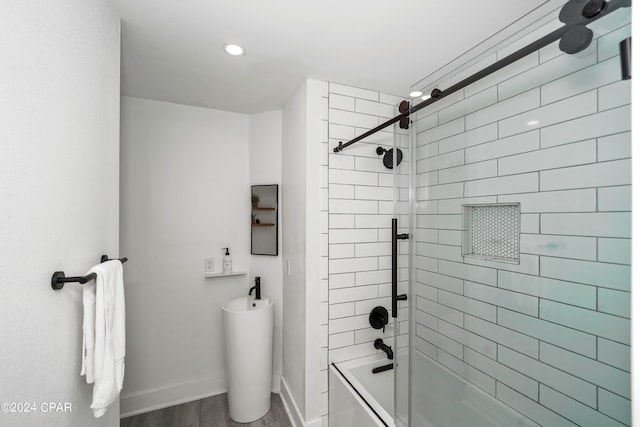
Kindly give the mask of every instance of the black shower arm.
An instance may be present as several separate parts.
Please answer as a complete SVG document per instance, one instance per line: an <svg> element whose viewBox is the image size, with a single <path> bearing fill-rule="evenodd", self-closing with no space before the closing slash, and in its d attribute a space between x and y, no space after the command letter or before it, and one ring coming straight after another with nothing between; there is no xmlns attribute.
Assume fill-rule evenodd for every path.
<svg viewBox="0 0 640 427"><path fill-rule="evenodd" d="M573 22L566 24L562 27L546 35L513 53L444 90L433 89L430 98L412 107L406 111L349 141L345 143L341 142L332 150L336 153L353 144L378 132L408 116L444 98L501 69L562 38L564 34L573 29L580 26L585 26L597 20L622 7L631 7L631 0L609 0L601 10L596 15L589 18L581 16ZM587 5L598 4L600 0L593 0Z"/></svg>

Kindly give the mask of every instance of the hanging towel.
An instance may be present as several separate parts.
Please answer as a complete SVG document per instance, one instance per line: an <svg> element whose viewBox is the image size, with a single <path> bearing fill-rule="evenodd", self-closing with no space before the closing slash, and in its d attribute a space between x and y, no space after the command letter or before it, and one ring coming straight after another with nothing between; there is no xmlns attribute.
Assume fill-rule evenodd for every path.
<svg viewBox="0 0 640 427"><path fill-rule="evenodd" d="M94 384L92 407L96 418L101 417L105 413L108 406L117 399L122 388L124 375L125 337L125 313L122 263L118 260L111 260L92 267L88 273L96 273L96 280L83 285L83 346L81 375L86 375L86 382Z"/></svg>
<svg viewBox="0 0 640 427"><path fill-rule="evenodd" d="M90 281L82 286L83 300L83 329L82 358L81 375L86 375L86 380L88 384L94 383L95 347L95 331L96 301L96 281Z"/></svg>

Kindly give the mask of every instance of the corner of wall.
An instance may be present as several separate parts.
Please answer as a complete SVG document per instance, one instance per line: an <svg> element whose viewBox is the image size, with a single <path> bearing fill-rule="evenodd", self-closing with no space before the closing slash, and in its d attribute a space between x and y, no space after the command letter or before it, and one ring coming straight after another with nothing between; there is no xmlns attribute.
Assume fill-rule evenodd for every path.
<svg viewBox="0 0 640 427"><path fill-rule="evenodd" d="M304 420L305 396L305 352L306 278L305 246L306 238L306 217L305 168L306 146L298 142L306 140L306 106L307 84L300 86L285 105L282 112L282 146L281 169L282 189L281 193L282 231L283 291L283 366L282 385L289 397L301 411L300 415Z"/></svg>
<svg viewBox="0 0 640 427"><path fill-rule="evenodd" d="M321 214L323 190L318 158L323 135L321 120L324 116L321 100L327 86L325 82L307 79L283 109L282 186L283 215L284 307L283 330L284 334L283 353L283 390L295 404L301 420L305 426L321 425L323 408L322 399L321 350L323 339L320 310L322 297L323 270L321 256L322 235Z"/></svg>
<svg viewBox="0 0 640 427"><path fill-rule="evenodd" d="M322 139L321 120L323 116L321 109L321 100L325 83L317 80L309 79L305 82L307 87L306 106L307 110L306 121L306 144L307 148L306 161L306 281L307 285L306 304L307 309L305 342L306 354L305 362L306 382L306 403L305 414L307 420L319 420L322 413L322 407L320 403L321 377L320 372L322 339L320 302L323 298L321 291L321 282L323 275L321 268L321 223L322 196L320 166L318 156Z"/></svg>

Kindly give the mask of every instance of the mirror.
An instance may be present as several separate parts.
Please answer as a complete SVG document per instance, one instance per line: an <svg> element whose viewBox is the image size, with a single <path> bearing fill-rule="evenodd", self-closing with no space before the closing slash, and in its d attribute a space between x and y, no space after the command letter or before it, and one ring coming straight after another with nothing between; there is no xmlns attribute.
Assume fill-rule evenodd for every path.
<svg viewBox="0 0 640 427"><path fill-rule="evenodd" d="M278 185L253 185L251 188L251 200L252 204L251 217L251 254L256 255L265 255L278 256Z"/></svg>

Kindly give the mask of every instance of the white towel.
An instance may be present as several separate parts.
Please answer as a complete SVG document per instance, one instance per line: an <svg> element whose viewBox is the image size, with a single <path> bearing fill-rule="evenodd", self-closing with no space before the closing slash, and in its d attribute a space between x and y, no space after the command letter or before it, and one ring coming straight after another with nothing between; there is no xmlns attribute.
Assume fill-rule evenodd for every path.
<svg viewBox="0 0 640 427"><path fill-rule="evenodd" d="M82 375L86 375L87 383L94 383L92 407L96 418L101 417L105 413L108 406L117 399L122 388L124 375L125 337L125 313L122 263L118 260L112 260L97 265L90 269L88 273L96 273L96 280L83 285L83 304L84 308L83 325L83 336Z"/></svg>
<svg viewBox="0 0 640 427"><path fill-rule="evenodd" d="M86 380L88 384L94 383L95 347L95 328L96 306L96 281L90 281L82 286L83 294L83 331L82 360L81 375L86 375Z"/></svg>

